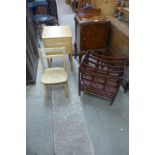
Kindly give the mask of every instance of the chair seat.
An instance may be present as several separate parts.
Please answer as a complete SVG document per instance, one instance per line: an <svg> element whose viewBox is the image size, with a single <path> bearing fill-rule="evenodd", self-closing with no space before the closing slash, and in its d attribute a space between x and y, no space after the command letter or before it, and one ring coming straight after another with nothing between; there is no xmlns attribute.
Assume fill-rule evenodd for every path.
<svg viewBox="0 0 155 155"><path fill-rule="evenodd" d="M52 16L51 15L41 14L37 14L33 16L33 21L40 22L51 21L52 20Z"/></svg>
<svg viewBox="0 0 155 155"><path fill-rule="evenodd" d="M66 82L67 80L67 74L65 70L64 69L64 68L57 67L55 68L51 68L45 69L41 76L41 82L44 84L57 84L61 83L59 84Z"/></svg>

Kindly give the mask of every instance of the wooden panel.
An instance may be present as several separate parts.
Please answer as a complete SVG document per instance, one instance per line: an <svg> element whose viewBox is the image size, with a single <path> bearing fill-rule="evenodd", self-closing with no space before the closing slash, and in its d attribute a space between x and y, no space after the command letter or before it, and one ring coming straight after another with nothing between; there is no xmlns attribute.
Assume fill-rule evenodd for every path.
<svg viewBox="0 0 155 155"><path fill-rule="evenodd" d="M94 24L96 23L92 24L84 25L83 26L81 30L82 33L81 38L81 49L83 50L87 50L88 48L91 49L100 49L106 46L108 33L109 31L109 24L108 22L106 23L102 23Z"/></svg>
<svg viewBox="0 0 155 155"><path fill-rule="evenodd" d="M86 8L86 10L80 9L76 9L75 11L78 15L79 16L83 16L85 14L100 15L101 13L101 9L97 9L96 8L92 9L87 10Z"/></svg>
<svg viewBox="0 0 155 155"><path fill-rule="evenodd" d="M96 6L97 8L101 8L101 10L102 14L106 16L109 15L114 15L114 11L116 6L117 0L97 0L96 2Z"/></svg>
<svg viewBox="0 0 155 155"><path fill-rule="evenodd" d="M42 36L42 38L59 38L66 37L64 38L68 37L72 37L72 34L70 26L44 26Z"/></svg>
<svg viewBox="0 0 155 155"><path fill-rule="evenodd" d="M53 44L57 44L57 46L61 47L62 47L62 45L63 43L66 47L66 51L67 49L68 54L72 54L72 38L55 38L51 39L53 38L49 39L51 38L45 38L47 39L43 39L44 46L47 48L52 48L53 46ZM59 45L60 43L60 46Z"/></svg>
<svg viewBox="0 0 155 155"><path fill-rule="evenodd" d="M127 56L128 58L129 54L129 37L119 31L115 26L111 25L110 36L108 46L110 51L112 55L117 56Z"/></svg>
<svg viewBox="0 0 155 155"><path fill-rule="evenodd" d="M70 54L72 54L72 35L71 30L69 26L45 26L43 30L42 37L44 44L44 45L46 48L54 46L53 45L51 46L50 44L55 44L62 43L61 45L62 47L62 44L65 44L67 49L67 52Z"/></svg>
<svg viewBox="0 0 155 155"><path fill-rule="evenodd" d="M110 23L108 19L104 18L104 16L92 16L88 18L88 13L87 13L82 16L78 16L78 14L75 19L76 23L75 26L76 26L75 30L76 38L76 43L78 47L79 50L98 49L104 48L107 42L107 40L109 29L109 25Z"/></svg>
<svg viewBox="0 0 155 155"><path fill-rule="evenodd" d="M91 0L91 3L93 7L97 8L97 4L96 6L97 2L95 2L99 0Z"/></svg>
<svg viewBox="0 0 155 155"><path fill-rule="evenodd" d="M107 16L108 15L114 15L114 11L116 7L117 1L118 0L79 0L78 4L78 8L81 8L82 7L82 3L85 1L91 1L92 5L96 8L101 8L101 10L102 14Z"/></svg>
<svg viewBox="0 0 155 155"><path fill-rule="evenodd" d="M124 35L129 36L129 28L127 24L123 22L122 22L116 18L112 16L108 16L108 19L112 22L110 23L118 29L118 31L119 31L124 34Z"/></svg>

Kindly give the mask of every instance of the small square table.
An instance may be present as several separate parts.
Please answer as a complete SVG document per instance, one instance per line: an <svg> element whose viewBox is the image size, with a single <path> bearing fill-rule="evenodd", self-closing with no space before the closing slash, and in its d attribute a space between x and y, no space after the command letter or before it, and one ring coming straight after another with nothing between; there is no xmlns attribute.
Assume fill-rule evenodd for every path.
<svg viewBox="0 0 155 155"><path fill-rule="evenodd" d="M72 37L71 28L68 26L44 26L42 36L43 41L45 49L46 48L52 48L54 44L58 44L58 45L62 46L62 43L66 48L66 50L69 55L69 58L71 67L71 71L73 71L73 67L72 50Z"/></svg>

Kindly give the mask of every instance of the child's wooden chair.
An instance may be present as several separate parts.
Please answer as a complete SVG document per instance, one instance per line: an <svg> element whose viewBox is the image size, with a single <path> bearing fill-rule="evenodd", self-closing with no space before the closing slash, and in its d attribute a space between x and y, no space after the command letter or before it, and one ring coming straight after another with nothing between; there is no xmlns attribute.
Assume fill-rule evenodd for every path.
<svg viewBox="0 0 155 155"><path fill-rule="evenodd" d="M63 84L65 88L64 91L67 98L68 94L68 83L67 79L66 64L66 54L65 47L55 47L53 48L45 48L39 49L39 55L41 63L42 69L41 82L44 86L45 92L45 97L49 96L48 95L48 86L55 85L59 85ZM62 57L64 60L64 67L56 67L46 68L44 63L44 59L48 60L56 57Z"/></svg>

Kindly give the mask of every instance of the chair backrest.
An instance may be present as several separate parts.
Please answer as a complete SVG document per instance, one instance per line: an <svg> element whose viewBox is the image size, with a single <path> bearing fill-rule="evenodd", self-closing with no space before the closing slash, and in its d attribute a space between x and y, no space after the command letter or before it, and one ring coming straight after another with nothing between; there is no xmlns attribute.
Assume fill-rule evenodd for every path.
<svg viewBox="0 0 155 155"><path fill-rule="evenodd" d="M49 12L51 16L52 14L52 16L57 18L58 19L57 5L57 4L56 0L48 0L49 8Z"/></svg>
<svg viewBox="0 0 155 155"><path fill-rule="evenodd" d="M63 63L65 71L66 69L66 51L65 47L54 47L52 48L44 48L38 49L39 53L40 60L41 62L42 69L44 72L45 68L44 59L47 59L45 60L57 57L62 57L64 62Z"/></svg>
<svg viewBox="0 0 155 155"><path fill-rule="evenodd" d="M41 0L43 1L37 1L33 2L35 3L34 11L35 9L35 14L49 14L48 3L46 0Z"/></svg>

